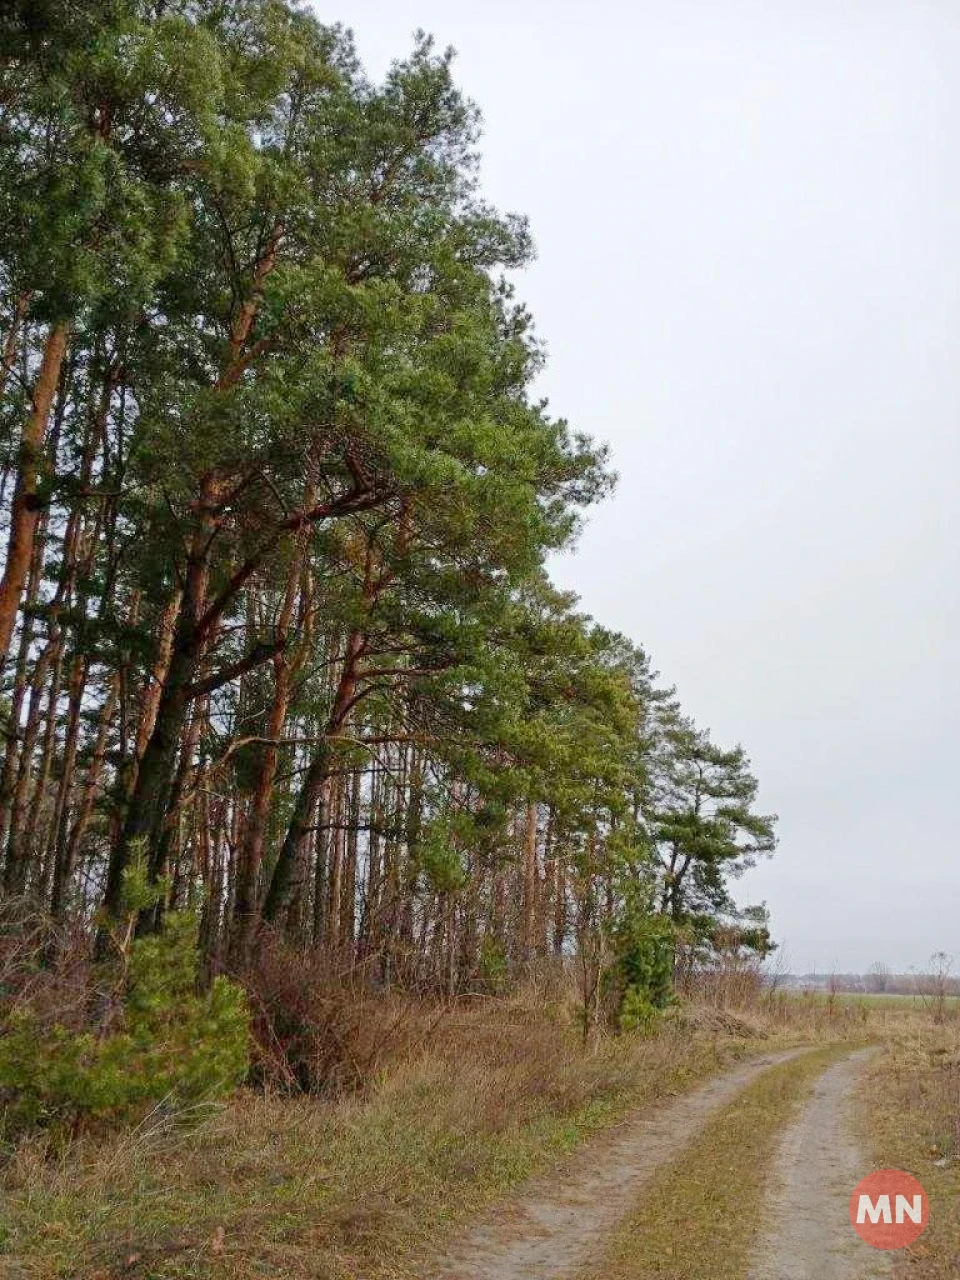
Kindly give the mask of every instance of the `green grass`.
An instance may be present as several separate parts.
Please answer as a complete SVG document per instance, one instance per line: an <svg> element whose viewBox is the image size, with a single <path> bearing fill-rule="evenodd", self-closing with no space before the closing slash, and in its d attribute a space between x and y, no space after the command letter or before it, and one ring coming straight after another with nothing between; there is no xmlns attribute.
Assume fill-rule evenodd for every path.
<svg viewBox="0 0 960 1280"><path fill-rule="evenodd" d="M644 1190L640 1207L618 1227L601 1258L583 1272L583 1280L736 1280L743 1280L755 1244L767 1178L776 1155L779 1135L797 1112L815 1079L830 1062L850 1049L829 1045L766 1071L701 1132L700 1136Z"/></svg>
<svg viewBox="0 0 960 1280"><path fill-rule="evenodd" d="M787 993L791 998L801 1001L807 1000L823 1005L831 1001L849 1007L867 1007L871 1009L910 1009L918 1011L928 1010L932 1012L935 1000L927 995L908 993L881 994L857 992L834 992L818 991L791 991ZM953 1010L960 1008L960 996L944 996L944 1006Z"/></svg>

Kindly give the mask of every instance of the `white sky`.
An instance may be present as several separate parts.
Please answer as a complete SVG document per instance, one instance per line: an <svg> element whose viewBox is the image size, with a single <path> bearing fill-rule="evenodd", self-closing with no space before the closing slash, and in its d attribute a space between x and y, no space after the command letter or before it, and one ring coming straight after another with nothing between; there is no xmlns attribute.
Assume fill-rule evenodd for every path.
<svg viewBox="0 0 960 1280"><path fill-rule="evenodd" d="M722 744L743 741L760 779L762 807L781 815L778 855L742 884L742 899L765 899L791 969L864 969L874 960L922 968L935 948L960 955L960 850L955 828L958 795L960 467L960 7L950 1L663 0L659 3L474 0L326 0L313 6L322 20L352 26L367 71L378 77L421 26L458 50L457 81L484 111L483 191L499 207L529 214L540 257L519 283L551 355L542 386L555 411L610 444L621 479L616 496L593 513L576 553L555 564L555 575L597 618L642 642L684 706Z"/></svg>

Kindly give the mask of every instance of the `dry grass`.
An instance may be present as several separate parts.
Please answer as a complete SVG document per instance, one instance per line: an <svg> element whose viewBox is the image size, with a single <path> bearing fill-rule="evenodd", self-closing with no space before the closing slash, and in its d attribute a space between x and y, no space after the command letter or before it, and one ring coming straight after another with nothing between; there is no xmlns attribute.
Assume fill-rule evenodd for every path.
<svg viewBox="0 0 960 1280"><path fill-rule="evenodd" d="M572 1027L561 1015L515 1000L452 1012L436 1027L428 1048L386 1065L367 1093L338 1101L247 1093L190 1126L146 1122L136 1133L104 1140L82 1139L57 1156L38 1142L22 1145L4 1175L7 1215L1 1249L12 1274L32 1279L137 1277L312 1278L316 1280L414 1276L425 1241L437 1242L481 1207L573 1148L584 1136L617 1118L626 1108L677 1091L744 1053L746 1043L719 1032L668 1025L653 1039L605 1040L585 1054Z"/></svg>
<svg viewBox="0 0 960 1280"><path fill-rule="evenodd" d="M876 1167L898 1167L916 1176L930 1197L930 1218L926 1231L914 1245L897 1254L895 1274L917 1280L954 1280L960 1273L960 1215L957 1208L960 1195L960 1022L954 1016L938 1027L928 1017L905 1022L897 1033L891 1035L865 1081L861 1094L864 1140L873 1150Z"/></svg>
<svg viewBox="0 0 960 1280"><path fill-rule="evenodd" d="M23 1143L1 1173L6 1215L0 1219L0 1274L23 1280L146 1280L245 1280L282 1275L290 1280L407 1280L421 1273L426 1244L437 1245L482 1208L633 1107L677 1092L739 1057L773 1045L864 1040L894 1034L907 1041L912 1026L930 1028L916 1013L833 1008L793 997L730 999L674 1010L655 1037L602 1039L585 1053L563 992L548 1002L542 989L533 997L480 1001L446 1010L385 1000L365 1004L366 1028L342 1027L343 1044L369 1075L364 1089L340 1099L245 1091L224 1107L173 1122L150 1116L135 1132L103 1138L82 1137L60 1152L40 1140Z"/></svg>
<svg viewBox="0 0 960 1280"><path fill-rule="evenodd" d="M755 1243L766 1181L777 1150L777 1137L799 1108L812 1082L832 1059L847 1048L823 1047L768 1070L708 1125L680 1157L664 1170L644 1193L640 1209L619 1226L601 1260L584 1272L583 1280L730 1280L742 1280Z"/></svg>

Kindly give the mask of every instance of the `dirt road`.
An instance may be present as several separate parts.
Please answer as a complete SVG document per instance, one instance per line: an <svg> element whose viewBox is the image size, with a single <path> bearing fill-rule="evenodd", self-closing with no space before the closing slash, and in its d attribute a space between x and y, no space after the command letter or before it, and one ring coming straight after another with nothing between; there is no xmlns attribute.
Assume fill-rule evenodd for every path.
<svg viewBox="0 0 960 1280"><path fill-rule="evenodd" d="M644 1187L687 1145L709 1119L730 1103L765 1070L803 1051L768 1053L715 1079L648 1116L630 1118L611 1133L583 1148L561 1175L537 1179L517 1201L486 1216L430 1273L437 1280L565 1280L576 1275L611 1228L642 1200ZM781 1144L763 1218L765 1227L748 1280L872 1280L889 1275L890 1257L860 1242L851 1230L847 1214L848 1193L868 1169L846 1122L850 1091L871 1050L855 1052L824 1071Z"/></svg>
<svg viewBox="0 0 960 1280"><path fill-rule="evenodd" d="M870 1170L848 1125L851 1090L871 1050L856 1052L826 1070L815 1083L812 1095L782 1140L774 1179L771 1184L763 1219L766 1227L749 1280L872 1280L890 1275L892 1255L863 1243L850 1228L847 1203L852 1188Z"/></svg>
<svg viewBox="0 0 960 1280"><path fill-rule="evenodd" d="M537 1179L519 1200L484 1219L442 1262L435 1273L439 1280L561 1280L574 1274L610 1226L632 1208L646 1185L663 1165L679 1153L705 1122L769 1067L797 1055L797 1050L763 1055L711 1081L661 1109L655 1115L629 1119L610 1135L584 1148L560 1177Z"/></svg>

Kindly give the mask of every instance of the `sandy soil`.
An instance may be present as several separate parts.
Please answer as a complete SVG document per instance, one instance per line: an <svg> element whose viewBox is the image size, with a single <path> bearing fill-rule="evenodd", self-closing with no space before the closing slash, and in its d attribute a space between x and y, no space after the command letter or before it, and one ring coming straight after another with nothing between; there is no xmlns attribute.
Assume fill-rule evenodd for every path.
<svg viewBox="0 0 960 1280"><path fill-rule="evenodd" d="M560 1174L535 1180L522 1197L488 1215L443 1258L433 1273L439 1280L561 1280L575 1272L610 1225L633 1208L642 1189L665 1163L677 1155L711 1116L732 1101L738 1093L767 1068L797 1055L795 1051L762 1055L649 1114L630 1117L616 1129L584 1147ZM831 1274L819 1271L816 1280L835 1280ZM781 1272L775 1280L786 1280L788 1272Z"/></svg>
<svg viewBox="0 0 960 1280"><path fill-rule="evenodd" d="M849 1196L857 1182L873 1168L852 1135L848 1121L851 1091L871 1049L852 1054L819 1076L810 1099L783 1138L763 1220L766 1227L749 1280L869 1280L889 1276L893 1255L862 1243L851 1228L848 1213Z"/></svg>

